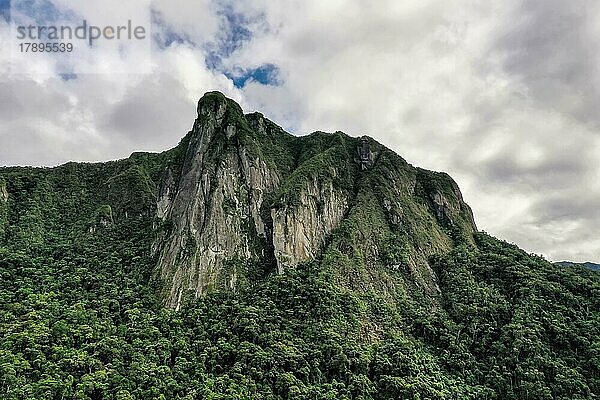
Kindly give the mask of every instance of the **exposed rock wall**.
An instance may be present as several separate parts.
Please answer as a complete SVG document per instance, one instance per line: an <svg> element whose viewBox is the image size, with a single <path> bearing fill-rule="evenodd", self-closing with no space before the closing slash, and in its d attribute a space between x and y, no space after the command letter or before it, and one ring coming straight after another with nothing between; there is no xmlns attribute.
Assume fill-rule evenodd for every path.
<svg viewBox="0 0 600 400"><path fill-rule="evenodd" d="M296 266L300 262L312 260L318 256L329 234L337 227L347 211L349 199L347 194L334 188L331 181L321 184L317 183L317 179L313 179L299 195L299 205L285 205L278 209L271 209L271 215L273 222L273 245L279 273L283 273L285 268Z"/></svg>
<svg viewBox="0 0 600 400"><path fill-rule="evenodd" d="M260 209L264 193L273 191L279 185L279 178L276 172L268 168L264 161L249 156L247 150L239 141L237 136L239 127L232 123L232 117L240 117L239 111L223 97L216 95L209 99L203 98L199 104L197 119L187 150L178 185L175 189L171 171L166 172L161 184L157 207L157 217L170 223L170 232L160 237L157 245L159 270L169 289L166 305L178 309L184 296L199 296L221 279L234 286L237 272L228 268L227 261L237 258L246 259L260 257L262 250L252 245L255 235L265 235L265 227L260 215Z"/></svg>
<svg viewBox="0 0 600 400"><path fill-rule="evenodd" d="M377 265L397 271L407 267L412 280L430 292L439 292L436 276L426 260L432 255L448 251L460 235L468 241L475 227L470 209L464 202L457 185L448 175L415 168L367 136L355 140L339 132L334 134L318 133L305 138L291 136L258 113L245 115L237 104L218 93L209 93L198 102L198 119L179 149L177 167L167 165L158 179L156 194L156 226L158 233L153 248L158 260L158 273L164 284L166 306L178 309L185 300L202 295L213 288L236 288L244 271L237 268L257 262L282 274L301 263L318 259L334 240L336 230L354 210L354 222L341 228L363 239L347 242L338 237L339 251L349 257L362 254L353 262L364 263L362 272L354 271L367 281L358 283L359 287L379 287L372 269ZM348 243L359 247L355 253L348 252Z"/></svg>
<svg viewBox="0 0 600 400"><path fill-rule="evenodd" d="M4 181L0 181L0 203L6 204L8 201L8 192L6 187L6 183Z"/></svg>
<svg viewBox="0 0 600 400"><path fill-rule="evenodd" d="M6 227L7 223L8 205L9 195L6 186L6 182L0 179L0 240L4 234Z"/></svg>

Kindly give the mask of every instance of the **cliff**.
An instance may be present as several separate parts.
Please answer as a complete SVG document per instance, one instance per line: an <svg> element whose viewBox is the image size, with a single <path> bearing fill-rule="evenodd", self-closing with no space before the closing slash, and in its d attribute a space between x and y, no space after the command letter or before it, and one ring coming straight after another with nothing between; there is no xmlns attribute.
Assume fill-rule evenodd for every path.
<svg viewBox="0 0 600 400"><path fill-rule="evenodd" d="M319 260L327 253L342 252L362 270L379 266L392 269L407 268L423 289L437 291L436 278L427 261L431 255L447 253L456 242L472 241L472 233L476 230L470 210L463 200L457 185L448 175L414 168L390 150L368 137L352 138L340 132L330 133L317 132L303 137L292 136L259 114L244 115L238 104L218 93L208 93L198 102L198 117L180 150L185 155L180 169L165 168L158 187L157 217L161 222L154 248L158 258L157 270L165 286L166 305L179 309L182 301L202 295L212 288L228 288L234 290L239 283L248 279L248 265L258 265L270 272L282 274L301 263ZM349 235L340 237L343 229ZM347 283L360 285L367 282Z"/></svg>

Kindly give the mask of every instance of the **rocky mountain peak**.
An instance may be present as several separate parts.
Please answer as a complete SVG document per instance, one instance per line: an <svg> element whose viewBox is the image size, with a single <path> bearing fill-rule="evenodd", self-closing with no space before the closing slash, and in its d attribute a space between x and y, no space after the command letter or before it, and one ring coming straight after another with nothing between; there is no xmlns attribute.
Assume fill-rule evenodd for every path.
<svg viewBox="0 0 600 400"><path fill-rule="evenodd" d="M226 97L220 92L216 91L206 93L198 100L197 112L199 117L214 117L218 122L222 122L227 115L232 119L243 118L243 111L239 104L233 100Z"/></svg>
<svg viewBox="0 0 600 400"><path fill-rule="evenodd" d="M181 171L165 168L158 188L157 217L170 228L159 231L153 247L158 257L158 271L165 284L166 304L176 309L187 299L199 296L216 287L233 289L249 279L248 265L259 265L260 272L285 274L288 269L317 260L332 252L348 253L348 257L364 257L377 264L408 268L426 290L435 292L437 278L427 263L430 255L449 250L455 240L467 240L475 229L470 211L453 181L446 175L414 168L397 155L369 137L353 138L341 132L329 133L317 132L307 136L292 136L259 113L244 114L239 104L217 92L204 94L198 104L198 116L189 140L184 143ZM361 285L377 285L362 281Z"/></svg>
<svg viewBox="0 0 600 400"><path fill-rule="evenodd" d="M222 119L225 113L227 106L227 99L222 93L218 92L208 92L203 96L199 99L197 109L198 116L207 117L212 116L218 120Z"/></svg>
<svg viewBox="0 0 600 400"><path fill-rule="evenodd" d="M245 119L242 109L235 101L227 98L220 92L208 92L198 100L197 113L197 118L194 125L193 132L197 134L196 136L211 133L223 133L229 139L235 136L238 129L243 128L247 128L248 123ZM212 140L212 136L204 139L205 143L207 139ZM209 127L211 129L202 129Z"/></svg>

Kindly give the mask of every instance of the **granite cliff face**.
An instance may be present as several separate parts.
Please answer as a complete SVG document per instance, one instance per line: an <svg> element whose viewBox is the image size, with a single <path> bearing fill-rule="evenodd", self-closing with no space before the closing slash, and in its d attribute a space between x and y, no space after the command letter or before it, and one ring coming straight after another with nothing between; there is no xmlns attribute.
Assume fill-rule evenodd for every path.
<svg viewBox="0 0 600 400"><path fill-rule="evenodd" d="M321 184L315 178L308 182L306 188L302 189L298 195L298 202L296 206L285 204L278 208L271 208L271 216L273 224L272 235L272 241L279 273L284 273L286 268L295 266L300 262L313 260L318 257L325 244L329 234L337 227L347 211L350 200L348 194L334 188L332 182Z"/></svg>
<svg viewBox="0 0 600 400"><path fill-rule="evenodd" d="M6 224L7 210L7 206L9 195L6 186L6 182L0 178L0 237L4 235L5 226Z"/></svg>
<svg viewBox="0 0 600 400"><path fill-rule="evenodd" d="M260 236L265 237L265 224L261 218L260 211L264 193L272 192L279 184L280 178L275 170L268 167L264 160L252 154L250 149L245 145L240 131L249 128L236 122L244 117L238 105L218 94L206 95L198 106L198 118L190 135L178 184L173 180L173 170L167 169L161 183L160 194L157 204L157 217L171 225L169 231L160 236L158 266L161 276L169 284L168 305L177 309L185 292L197 297L218 283L234 288L238 272L230 264L236 259L260 259L264 250L254 244Z"/></svg>
<svg viewBox="0 0 600 400"><path fill-rule="evenodd" d="M318 132L302 137L292 136L257 113L244 115L239 105L215 91L205 95L198 103L198 116L191 131L179 146L183 161L177 170L171 165L164 168L157 186L156 205L157 232L153 250L157 258L157 273L163 282L166 305L177 309L185 301L217 288L235 290L237 285L250 279L249 266L258 266L262 273L283 273L299 264L323 259L326 254L336 251L344 252L360 270L368 270L375 265L387 265L391 268L407 268L420 286L433 294L437 289L436 277L426 260L429 256L449 250L456 240L469 240L475 227L470 210L463 200L457 185L446 175L415 168L369 137L352 138L340 132L331 134ZM348 280L347 285L380 286L370 273L369 282ZM362 237L357 242L347 243L347 235Z"/></svg>

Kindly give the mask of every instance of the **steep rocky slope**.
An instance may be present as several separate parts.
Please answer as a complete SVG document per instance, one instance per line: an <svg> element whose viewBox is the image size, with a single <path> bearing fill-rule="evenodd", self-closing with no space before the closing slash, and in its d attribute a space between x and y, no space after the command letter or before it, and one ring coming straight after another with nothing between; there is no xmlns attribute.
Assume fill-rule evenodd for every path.
<svg viewBox="0 0 600 400"><path fill-rule="evenodd" d="M244 115L239 106L219 93L208 93L198 103L198 119L179 150L185 154L180 170L166 168L158 186L157 216L166 228L160 232L155 245L160 275L168 289L167 304L178 309L182 300L198 296L215 287L235 289L237 283L247 275L243 267L249 263L269 265L280 274L300 263L314 260L337 250L349 258L360 258L388 268L408 268L418 283L430 291L436 287L436 279L427 262L429 255L447 253L456 241L470 241L475 227L469 207L464 203L457 184L447 175L414 168L388 149L368 137L352 138L340 132L330 134L318 132L302 137L293 137L259 114ZM336 239L342 229L352 223L354 239L350 244L347 237Z"/></svg>

